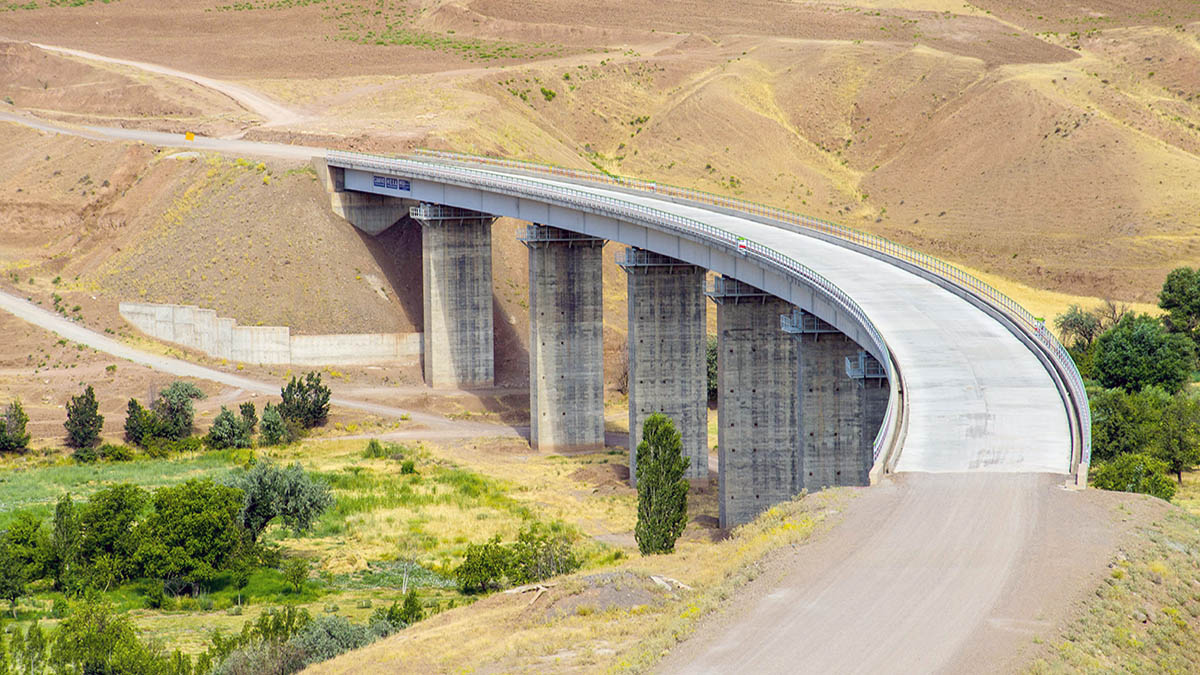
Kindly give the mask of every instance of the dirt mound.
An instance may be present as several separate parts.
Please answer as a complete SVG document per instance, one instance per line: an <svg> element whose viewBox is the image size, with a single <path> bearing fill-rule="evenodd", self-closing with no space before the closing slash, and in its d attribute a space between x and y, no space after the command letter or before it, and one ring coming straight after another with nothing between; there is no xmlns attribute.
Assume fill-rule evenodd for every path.
<svg viewBox="0 0 1200 675"><path fill-rule="evenodd" d="M586 614L616 610L630 610L656 603L662 597L663 589L650 580L626 571L620 571L590 575L571 580L572 589L555 593L557 597L541 612L546 619L551 620L575 614Z"/></svg>
<svg viewBox="0 0 1200 675"><path fill-rule="evenodd" d="M588 465L573 472L569 477L579 482L593 487L595 493L629 493L634 490L629 486L630 473L628 465L608 463L608 464Z"/></svg>

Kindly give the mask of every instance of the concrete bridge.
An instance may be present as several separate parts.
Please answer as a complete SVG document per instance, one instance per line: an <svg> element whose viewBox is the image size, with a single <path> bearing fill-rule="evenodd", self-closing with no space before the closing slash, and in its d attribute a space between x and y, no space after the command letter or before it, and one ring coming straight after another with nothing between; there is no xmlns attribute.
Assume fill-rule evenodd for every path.
<svg viewBox="0 0 1200 675"><path fill-rule="evenodd" d="M609 240L627 245L617 259L627 273L631 466L642 421L652 412L665 412L679 425L691 478L708 475L704 295L718 304L720 521L723 528L746 522L764 509L805 489L866 484L885 471L1059 473L1084 483L1090 458L1090 418L1082 382L1069 356L1040 321L1001 294L957 268L880 238L773 208L668 186L552 167L433 152L397 159L331 151L315 161L337 212L363 231L376 235L409 216L422 225L426 379L431 385L486 386L494 382L490 225L500 215L531 222L521 238L529 251L531 444L538 449L583 449L603 446L602 251ZM705 288L708 271L720 275Z"/></svg>

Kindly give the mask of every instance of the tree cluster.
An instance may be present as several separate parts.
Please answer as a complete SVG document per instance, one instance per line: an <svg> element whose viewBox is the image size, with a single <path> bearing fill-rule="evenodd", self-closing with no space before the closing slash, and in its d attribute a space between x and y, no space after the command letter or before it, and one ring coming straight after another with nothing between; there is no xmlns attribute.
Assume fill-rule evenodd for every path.
<svg viewBox="0 0 1200 675"><path fill-rule="evenodd" d="M1093 466L1092 482L1099 487L1148 493L1170 500L1176 490L1166 475L1172 472L1182 484L1182 473L1200 463L1200 398L1187 386L1197 368L1200 345L1200 269L1180 268L1170 273L1159 295L1159 306L1166 312L1162 318L1131 313L1112 302L1088 312L1074 304L1055 322L1084 378L1098 384L1087 389L1092 415Z"/></svg>
<svg viewBox="0 0 1200 675"><path fill-rule="evenodd" d="M297 532L307 531L333 501L327 486L304 473L297 463L283 470L265 462L223 484L207 479L194 479L148 492L131 484L117 484L98 490L89 500L77 505L68 494L60 498L49 527L30 512L18 512L8 529L0 533L0 598L9 600L15 610L17 600L26 594L28 584L42 583L73 597L91 589L106 591L128 580L143 578L161 581L171 593L193 593L209 585L219 573L243 571L277 561L278 555L257 542L263 530L277 518Z"/></svg>

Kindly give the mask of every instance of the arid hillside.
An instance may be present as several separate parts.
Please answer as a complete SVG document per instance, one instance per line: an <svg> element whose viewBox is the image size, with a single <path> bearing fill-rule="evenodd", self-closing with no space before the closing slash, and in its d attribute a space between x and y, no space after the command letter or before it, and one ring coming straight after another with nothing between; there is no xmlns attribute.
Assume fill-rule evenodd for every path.
<svg viewBox="0 0 1200 675"><path fill-rule="evenodd" d="M269 94L301 116L295 124L273 126L231 100L192 82L11 43L0 50L0 95L41 116L396 152L424 146L504 155L654 178L781 205L883 234L918 248L1028 286L1076 295L1149 302L1168 269L1200 258L1200 129L1200 8L1189 2L1056 3L1050 9L1023 2L954 3L937 0L864 0L858 3L693 2L434 1L237 3L125 1L7 11L0 37L70 47L228 80ZM122 292L142 284L130 278Z"/></svg>

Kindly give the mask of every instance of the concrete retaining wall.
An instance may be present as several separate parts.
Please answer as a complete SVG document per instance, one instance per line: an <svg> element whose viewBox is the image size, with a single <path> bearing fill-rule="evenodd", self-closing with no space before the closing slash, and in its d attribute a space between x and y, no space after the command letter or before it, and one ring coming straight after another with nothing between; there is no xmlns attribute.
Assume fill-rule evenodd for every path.
<svg viewBox="0 0 1200 675"><path fill-rule="evenodd" d="M124 302L118 307L122 317L149 336L196 349L211 356L237 362L263 364L329 365L360 365L391 362L413 365L418 364L422 353L422 333L390 334L292 335L288 327L266 326L239 326L235 320L216 316L215 311L192 306Z"/></svg>

